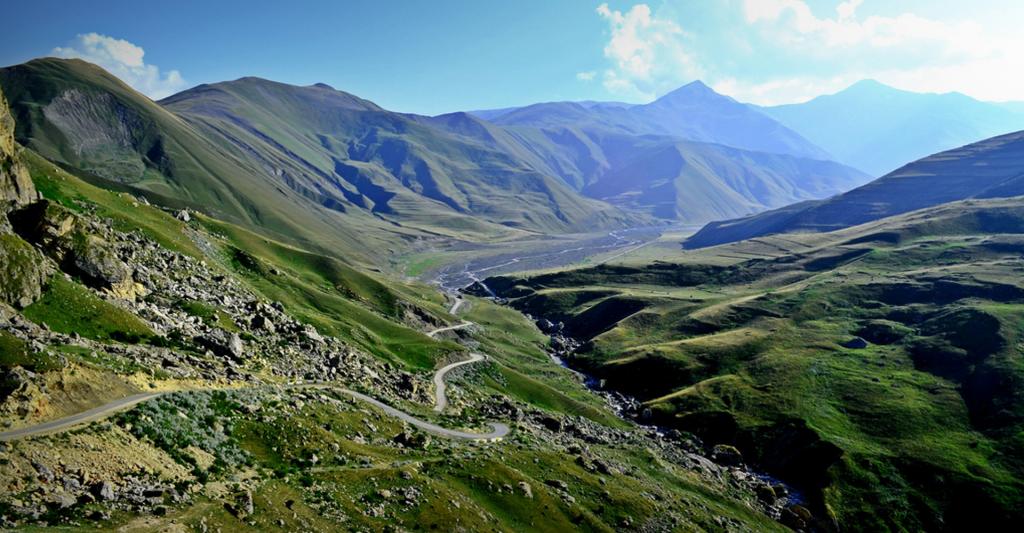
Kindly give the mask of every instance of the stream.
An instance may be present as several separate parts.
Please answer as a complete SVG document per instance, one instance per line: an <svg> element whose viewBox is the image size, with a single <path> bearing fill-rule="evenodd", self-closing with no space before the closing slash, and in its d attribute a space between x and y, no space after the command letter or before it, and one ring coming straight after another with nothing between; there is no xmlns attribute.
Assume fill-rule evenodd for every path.
<svg viewBox="0 0 1024 533"><path fill-rule="evenodd" d="M603 388L601 380L570 365L561 355L574 353L581 343L575 339L558 334L549 333L551 323L543 318L527 315L551 339L553 345L564 347L561 351L550 349L547 353L553 362L575 374L590 392L602 398L618 417L662 438L668 438L679 434L678 430L644 422L642 402L630 396ZM744 463L733 468L734 475L739 482L751 489L759 485L767 485L773 487L778 497L773 503L762 502L764 514L778 521L786 508L795 505L805 506L808 502L799 490L779 479L764 472L759 471ZM706 454L685 451L688 457L708 468L726 468L711 460ZM501 300L481 279L475 279L473 283L478 286L497 303L501 304ZM467 284L458 291L468 288ZM464 272L473 272L466 268Z"/></svg>

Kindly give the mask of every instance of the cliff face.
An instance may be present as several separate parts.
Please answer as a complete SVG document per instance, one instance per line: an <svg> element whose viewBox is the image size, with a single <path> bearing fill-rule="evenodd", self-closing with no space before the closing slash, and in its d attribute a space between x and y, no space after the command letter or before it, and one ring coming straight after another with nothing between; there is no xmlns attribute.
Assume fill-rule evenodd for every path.
<svg viewBox="0 0 1024 533"><path fill-rule="evenodd" d="M28 170L17 157L17 146L14 140L14 121L9 112L6 100L0 91L0 309L4 303L20 308L25 307L39 298L51 271L49 265L33 247L13 234L7 215L9 211L37 201L39 196L30 178Z"/></svg>
<svg viewBox="0 0 1024 533"><path fill-rule="evenodd" d="M0 205L0 210L5 210L12 205L22 205L30 203L38 199L38 195L32 183L27 170L17 157L17 146L14 139L14 121L9 111L6 99L0 91Z"/></svg>

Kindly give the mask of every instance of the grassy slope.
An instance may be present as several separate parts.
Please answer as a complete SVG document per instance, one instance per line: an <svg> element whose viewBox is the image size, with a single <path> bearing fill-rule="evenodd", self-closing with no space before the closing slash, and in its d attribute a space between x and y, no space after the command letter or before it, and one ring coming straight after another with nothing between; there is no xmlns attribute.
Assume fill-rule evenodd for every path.
<svg viewBox="0 0 1024 533"><path fill-rule="evenodd" d="M139 94L99 68L78 60L43 59L0 70L0 79L17 118L17 139L46 157L82 171L78 174L103 187L146 195L164 205L187 206L300 247L328 255L342 253L365 264L378 264L381 255L399 252L415 239L440 237L486 241L523 235L524 231L555 231L620 225L628 219L609 205L581 197L555 178L539 173L498 146L448 133L399 114L390 113L344 93L320 87L296 87L251 78L195 89L168 101L164 107ZM528 209L512 208L514 196L528 199Z"/></svg>
<svg viewBox="0 0 1024 533"><path fill-rule="evenodd" d="M1020 281L1024 212L1018 199L954 204L833 234L771 239L707 250L678 264L592 269L489 284L521 296L516 305L534 312L562 318L591 343L577 361L613 386L642 397L658 421L699 433L711 442L733 442L765 467L806 486L823 488L821 500L843 528L865 529L959 527L980 511L997 520L1011 521L1024 499L1022 429L1024 406L1015 390L1024 382L1019 343L1024 296ZM856 334L871 336L867 326L893 330L904 337L856 350L840 346ZM743 260L749 251L761 259Z"/></svg>
<svg viewBox="0 0 1024 533"><path fill-rule="evenodd" d="M273 165L289 159L301 162L301 171L290 171L288 177L324 194L371 209L375 214L433 232L450 233L454 228L482 238L505 232L469 215L509 226L542 231L562 231L612 223L617 215L600 203L579 197L556 178L537 172L490 138L469 138L383 109L347 94L320 87L297 87L255 78L204 86L174 96L161 103L203 130L207 137L228 146L240 139ZM521 202L511 202L513 195Z"/></svg>

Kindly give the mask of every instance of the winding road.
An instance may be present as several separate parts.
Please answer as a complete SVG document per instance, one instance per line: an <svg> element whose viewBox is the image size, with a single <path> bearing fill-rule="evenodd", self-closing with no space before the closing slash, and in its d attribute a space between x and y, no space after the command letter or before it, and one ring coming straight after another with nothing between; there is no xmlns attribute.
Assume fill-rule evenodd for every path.
<svg viewBox="0 0 1024 533"><path fill-rule="evenodd" d="M169 391L141 393L116 400L101 406L59 419L0 433L0 442L7 442L34 436L58 433L89 423L103 419L132 407L140 403L173 393L206 390L218 390L214 388L199 388ZM508 424L491 422L491 431L484 433L477 433L448 429L418 418L365 394L329 383L299 383L286 386L290 388L310 388L333 389L381 409L387 414L430 433L443 437L477 441L494 441L499 440L510 432ZM446 388L444 377L449 371L460 366L484 360L484 355L473 353L467 360L446 365L436 372L433 379L435 386L435 404L434 411L441 412L447 405ZM467 327L474 324L470 322L464 322L458 325L439 328L427 333L432 338L439 333ZM462 299L458 297L452 308L452 315L462 303Z"/></svg>
<svg viewBox="0 0 1024 533"><path fill-rule="evenodd" d="M436 372L433 379L435 386L435 404L434 411L441 412L447 407L446 386L444 380L444 376L450 371L458 367L469 364L481 361L485 359L484 355L477 353L472 353L469 359L463 361L452 363L443 367Z"/></svg>

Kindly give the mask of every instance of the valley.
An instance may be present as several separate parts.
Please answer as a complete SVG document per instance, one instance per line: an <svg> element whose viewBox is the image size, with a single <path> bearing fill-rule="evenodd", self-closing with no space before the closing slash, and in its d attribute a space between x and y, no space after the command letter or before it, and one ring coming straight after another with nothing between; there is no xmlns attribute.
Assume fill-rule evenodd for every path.
<svg viewBox="0 0 1024 533"><path fill-rule="evenodd" d="M1020 504L1019 403L1020 283L1020 199L959 202L829 234L782 235L678 256L678 261L600 266L520 277L485 278L486 286L519 310L541 319L542 326L571 338L564 361L594 377L604 389L637 398L636 418L693 433L708 442L734 445L753 463L801 489L818 510L833 514L832 520L886 529L914 520L923 530L938 527L927 508L943 508L945 525L958 530L982 508L990 524L1010 522ZM943 478L942 490L914 480ZM888 495L885 509L872 504L880 491ZM991 482L980 492L972 480L979 476ZM1000 220L999 229L987 224L979 235L978 222Z"/></svg>
<svg viewBox="0 0 1024 533"><path fill-rule="evenodd" d="M869 80L798 103L759 106L728 95L752 91L726 79L634 87L635 101L561 100L434 114L399 111L304 75L276 81L244 63L215 71L226 75L159 91L141 91L143 83L172 83L123 40L98 64L54 48L51 55L0 68L0 529L29 531L642 531L1013 531L1024 517L1024 136L1021 106L949 93L910 92ZM644 4L624 14L603 4L596 11L616 35L603 58L626 53L621 24L665 32L656 45L691 37ZM579 71L574 80L606 96L657 72L642 47L617 67L637 69L628 81L613 69ZM388 86L415 93L417 68L389 74ZM487 82L478 66L462 84L476 91ZM841 24L849 23L860 3L837 7ZM756 87L766 92L793 89L786 83ZM364 71L347 86L362 90ZM403 101L385 90L379 102ZM91 33L82 43L108 42Z"/></svg>

